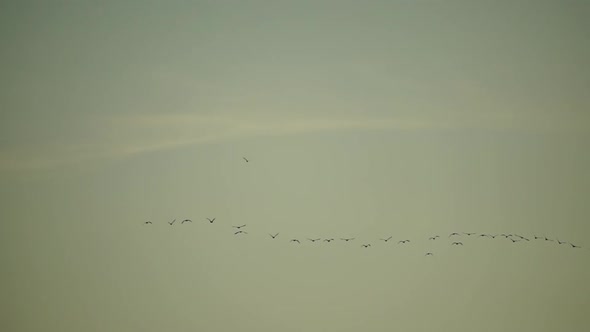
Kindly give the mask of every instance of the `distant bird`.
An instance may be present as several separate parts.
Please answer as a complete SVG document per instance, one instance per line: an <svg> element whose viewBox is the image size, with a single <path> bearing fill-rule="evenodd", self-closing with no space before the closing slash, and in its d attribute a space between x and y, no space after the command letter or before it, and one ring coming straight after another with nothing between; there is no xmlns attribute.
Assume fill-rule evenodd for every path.
<svg viewBox="0 0 590 332"><path fill-rule="evenodd" d="M233 228L237 228L238 229L242 228L246 226L246 224L239 226L232 226Z"/></svg>
<svg viewBox="0 0 590 332"><path fill-rule="evenodd" d="M568 242L562 242L558 239L557 238L558 244L562 245L560 244L565 244Z"/></svg>
<svg viewBox="0 0 590 332"><path fill-rule="evenodd" d="M241 234L239 233L245 234L249 234L247 232L240 230L236 232L235 231L234 235Z"/></svg>
<svg viewBox="0 0 590 332"><path fill-rule="evenodd" d="M269 234L273 239L277 237L279 234L280 233L275 233L277 234L273 235L269 233Z"/></svg>
<svg viewBox="0 0 590 332"><path fill-rule="evenodd" d="M436 236L430 237L429 240L437 240L435 239L441 237L437 235Z"/></svg>
<svg viewBox="0 0 590 332"><path fill-rule="evenodd" d="M572 248L582 248L579 246L575 245L571 243L570 244Z"/></svg>
<svg viewBox="0 0 590 332"><path fill-rule="evenodd" d="M363 244L362 247L367 248L371 246L370 244Z"/></svg>
<svg viewBox="0 0 590 332"><path fill-rule="evenodd" d="M209 218L205 218L211 223L212 223L217 219L215 218L211 219Z"/></svg>
<svg viewBox="0 0 590 332"><path fill-rule="evenodd" d="M475 233L463 233L469 236L477 234Z"/></svg>
<svg viewBox="0 0 590 332"><path fill-rule="evenodd" d="M524 237L520 235L515 234L514 236L515 236L521 239L527 241L531 241L529 239Z"/></svg>
<svg viewBox="0 0 590 332"><path fill-rule="evenodd" d="M188 219L186 219L182 221L181 224L185 223L186 222L192 222L192 220Z"/></svg>
<svg viewBox="0 0 590 332"><path fill-rule="evenodd" d="M491 235L486 234L482 234L478 237L488 237Z"/></svg>
<svg viewBox="0 0 590 332"><path fill-rule="evenodd" d="M459 233L455 232L452 233L448 236L450 237L456 235L461 235Z"/></svg>
<svg viewBox="0 0 590 332"><path fill-rule="evenodd" d="M392 236L391 236L386 239L381 238L380 240L387 242L391 239L392 239Z"/></svg>
<svg viewBox="0 0 590 332"><path fill-rule="evenodd" d="M410 242L410 240L402 240L398 241L398 244L401 243L403 244L407 242Z"/></svg>
<svg viewBox="0 0 590 332"><path fill-rule="evenodd" d="M309 241L314 242L321 240L320 238L315 239L307 238Z"/></svg>
<svg viewBox="0 0 590 332"><path fill-rule="evenodd" d="M150 221L145 221L144 224L154 224Z"/></svg>
<svg viewBox="0 0 590 332"><path fill-rule="evenodd" d="M426 256L433 256L433 253L429 252L424 255Z"/></svg>
<svg viewBox="0 0 590 332"><path fill-rule="evenodd" d="M499 234L499 236L502 236L506 238L509 238L509 236L505 234Z"/></svg>
<svg viewBox="0 0 590 332"><path fill-rule="evenodd" d="M243 158L246 162L250 162L249 161L247 158L243 157Z"/></svg>
<svg viewBox="0 0 590 332"><path fill-rule="evenodd" d="M175 218L172 222L167 222L170 224L168 225L173 225L173 224L176 220Z"/></svg>
<svg viewBox="0 0 590 332"><path fill-rule="evenodd" d="M343 240L347 242L351 240L354 240L356 238L341 238L339 239Z"/></svg>
<svg viewBox="0 0 590 332"><path fill-rule="evenodd" d="M513 243L521 241L522 240L515 240L511 238L510 239L512 242Z"/></svg>
<svg viewBox="0 0 590 332"><path fill-rule="evenodd" d="M555 240L550 239L545 236L544 235L544 239L545 241L549 241L553 242Z"/></svg>
<svg viewBox="0 0 590 332"><path fill-rule="evenodd" d="M541 237L539 237L535 235L534 238L535 239L544 239Z"/></svg>
<svg viewBox="0 0 590 332"><path fill-rule="evenodd" d="M488 235L492 238L494 238L499 235Z"/></svg>
<svg viewBox="0 0 590 332"><path fill-rule="evenodd" d="M463 243L461 242L454 242L450 245L463 245Z"/></svg>
<svg viewBox="0 0 590 332"><path fill-rule="evenodd" d="M330 242L335 240L332 238L328 239L324 239L324 242Z"/></svg>
<svg viewBox="0 0 590 332"><path fill-rule="evenodd" d="M291 242L295 242L299 243L301 242L297 239L293 239L289 241Z"/></svg>

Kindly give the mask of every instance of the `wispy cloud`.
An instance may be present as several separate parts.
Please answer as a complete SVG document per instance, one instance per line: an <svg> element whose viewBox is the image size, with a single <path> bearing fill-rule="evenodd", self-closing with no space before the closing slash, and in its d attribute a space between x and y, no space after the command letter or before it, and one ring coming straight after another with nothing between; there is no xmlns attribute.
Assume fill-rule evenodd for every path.
<svg viewBox="0 0 590 332"><path fill-rule="evenodd" d="M513 114L501 113L482 115L474 117L456 116L452 118L421 117L371 117L365 116L333 117L293 116L288 118L284 117L253 116L203 115L187 113L183 114L157 114L114 116L92 120L93 135L85 137L64 133L60 140L60 145L56 142L41 142L37 145L22 146L14 145L10 151L0 151L0 170L20 170L49 168L100 159L123 158L139 154L183 147L187 146L245 139L255 137L296 135L316 132L354 130L386 130L409 131L462 128L498 128L513 129L521 125L527 125L527 120ZM538 124L549 125L549 121L545 119ZM528 119L529 126L532 119Z"/></svg>

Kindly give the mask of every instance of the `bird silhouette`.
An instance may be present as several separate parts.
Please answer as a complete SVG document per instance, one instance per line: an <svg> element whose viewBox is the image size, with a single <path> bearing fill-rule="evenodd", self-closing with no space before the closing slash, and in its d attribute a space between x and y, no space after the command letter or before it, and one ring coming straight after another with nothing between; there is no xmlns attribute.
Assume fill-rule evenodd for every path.
<svg viewBox="0 0 590 332"><path fill-rule="evenodd" d="M480 234L479 238L480 237L490 237L490 235L486 234Z"/></svg>
<svg viewBox="0 0 590 332"><path fill-rule="evenodd" d="M309 241L314 242L321 240L320 238L315 239L307 238Z"/></svg>
<svg viewBox="0 0 590 332"><path fill-rule="evenodd" d="M435 239L441 237L437 235L436 236L430 237L429 240L437 240Z"/></svg>
<svg viewBox="0 0 590 332"><path fill-rule="evenodd" d="M205 218L211 223L212 223L217 219L215 218L211 219L209 218Z"/></svg>
<svg viewBox="0 0 590 332"><path fill-rule="evenodd" d="M299 243L301 242L297 239L293 239L289 241L291 242L295 242Z"/></svg>
<svg viewBox="0 0 590 332"><path fill-rule="evenodd" d="M539 236L534 235L534 239L544 239L541 237L537 237Z"/></svg>
<svg viewBox="0 0 590 332"><path fill-rule="evenodd" d="M461 235L459 233L455 232L452 233L448 236L450 237L456 235Z"/></svg>
<svg viewBox="0 0 590 332"><path fill-rule="evenodd" d="M241 233L244 234L249 234L247 232L240 230L236 232L235 231L234 235L241 234Z"/></svg>
<svg viewBox="0 0 590 332"><path fill-rule="evenodd" d="M398 240L398 245L400 243L405 244L406 242L410 242L410 240L400 240L399 242Z"/></svg>
<svg viewBox="0 0 590 332"><path fill-rule="evenodd" d="M563 242L561 241L557 238L557 239L558 244L562 245L560 244L565 244L568 242Z"/></svg>
<svg viewBox="0 0 590 332"><path fill-rule="evenodd" d="M175 218L172 222L168 222L169 225L173 225L176 220Z"/></svg>
<svg viewBox="0 0 590 332"><path fill-rule="evenodd" d="M192 220L188 219L186 219L182 221L181 224L185 223L186 222L192 222Z"/></svg>
<svg viewBox="0 0 590 332"><path fill-rule="evenodd" d="M371 246L371 244L363 244L362 247L367 248Z"/></svg>
<svg viewBox="0 0 590 332"><path fill-rule="evenodd" d="M154 224L150 221L145 221L144 224Z"/></svg>
<svg viewBox="0 0 590 332"><path fill-rule="evenodd" d="M424 255L426 256L433 256L433 253L429 252Z"/></svg>
<svg viewBox="0 0 590 332"><path fill-rule="evenodd" d="M275 233L277 234L273 235L269 233L269 234L273 239L277 237L279 234L280 233Z"/></svg>
<svg viewBox="0 0 590 332"><path fill-rule="evenodd" d="M475 235L477 233L463 233L469 236Z"/></svg>
<svg viewBox="0 0 590 332"><path fill-rule="evenodd" d="M463 245L463 243L461 242L454 242L450 245Z"/></svg>
<svg viewBox="0 0 590 332"><path fill-rule="evenodd" d="M246 226L246 224L239 226L231 226L234 228L240 229Z"/></svg>
<svg viewBox="0 0 590 332"><path fill-rule="evenodd" d="M343 240L347 242L351 240L354 240L356 238L341 238L339 239Z"/></svg>
<svg viewBox="0 0 590 332"><path fill-rule="evenodd" d="M391 236L386 239L381 238L380 240L387 242L391 239L392 239L392 236Z"/></svg>
<svg viewBox="0 0 590 332"><path fill-rule="evenodd" d="M515 240L511 238L510 239L512 242L513 243L521 241L522 240Z"/></svg>
<svg viewBox="0 0 590 332"><path fill-rule="evenodd" d="M544 240L547 241L554 242L554 240L550 239L545 236L544 235Z"/></svg>
<svg viewBox="0 0 590 332"><path fill-rule="evenodd" d="M243 157L243 158L246 162L250 162L249 161L247 158Z"/></svg>
<svg viewBox="0 0 590 332"><path fill-rule="evenodd" d="M582 248L579 246L575 245L571 243L570 244L572 248Z"/></svg>
<svg viewBox="0 0 590 332"><path fill-rule="evenodd" d="M332 238L328 239L324 239L324 242L330 242L335 240Z"/></svg>

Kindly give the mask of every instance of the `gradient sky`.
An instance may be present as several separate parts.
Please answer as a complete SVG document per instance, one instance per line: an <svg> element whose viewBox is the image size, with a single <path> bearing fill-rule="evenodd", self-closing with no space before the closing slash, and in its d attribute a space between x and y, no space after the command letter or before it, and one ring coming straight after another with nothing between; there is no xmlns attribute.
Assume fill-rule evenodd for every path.
<svg viewBox="0 0 590 332"><path fill-rule="evenodd" d="M0 258L3 264L0 291L0 330L7 331L457 331L575 331L590 324L585 305L590 301L590 204L590 92L589 1L457 1L435 0L371 1L0 1L0 198ZM538 235L579 244L580 249L540 240L512 244L509 240L457 237L465 246L451 246L448 234L457 231ZM312 244L307 237L356 237L355 241ZM248 235L234 237L232 225L247 224ZM166 221L193 218L193 224L167 225ZM288 243L291 238L302 239L302 245ZM392 235L388 244L377 239ZM274 241L267 233L281 233ZM441 240L426 240L437 233Z"/></svg>

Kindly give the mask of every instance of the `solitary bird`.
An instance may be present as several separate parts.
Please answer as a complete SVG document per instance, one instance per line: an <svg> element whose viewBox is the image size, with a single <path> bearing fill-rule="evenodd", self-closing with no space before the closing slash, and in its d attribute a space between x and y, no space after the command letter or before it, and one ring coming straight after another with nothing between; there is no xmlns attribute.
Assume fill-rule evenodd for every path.
<svg viewBox="0 0 590 332"><path fill-rule="evenodd" d="M144 224L154 224L150 221L145 221Z"/></svg>
<svg viewBox="0 0 590 332"><path fill-rule="evenodd" d="M469 236L477 234L475 233L463 233Z"/></svg>
<svg viewBox="0 0 590 332"><path fill-rule="evenodd" d="M391 239L392 239L392 236L391 236L386 239L379 239L384 241L387 242Z"/></svg>
<svg viewBox="0 0 590 332"><path fill-rule="evenodd" d="M575 245L571 243L570 244L572 248L582 248L579 246Z"/></svg>
<svg viewBox="0 0 590 332"><path fill-rule="evenodd" d="M351 240L354 240L356 238L341 238L341 240L343 240L347 242Z"/></svg>
<svg viewBox="0 0 590 332"><path fill-rule="evenodd" d="M433 256L433 253L429 252L424 255L426 256Z"/></svg>
<svg viewBox="0 0 590 332"><path fill-rule="evenodd" d="M437 240L435 239L441 237L437 235L436 236L430 237L429 240Z"/></svg>
<svg viewBox="0 0 590 332"><path fill-rule="evenodd" d="M452 245L463 245L463 243L461 242L453 242Z"/></svg>
<svg viewBox="0 0 590 332"><path fill-rule="evenodd" d="M243 158L246 162L250 162L249 161L247 158L243 157Z"/></svg>
<svg viewBox="0 0 590 332"><path fill-rule="evenodd" d="M330 242L334 240L335 239L332 238L328 239L324 239L324 242Z"/></svg>
<svg viewBox="0 0 590 332"><path fill-rule="evenodd" d="M488 237L491 235L486 234L482 234L478 237L484 237L488 236Z"/></svg>
<svg viewBox="0 0 590 332"><path fill-rule="evenodd" d="M293 239L289 242L295 242L299 243L301 242L297 239Z"/></svg>
<svg viewBox="0 0 590 332"><path fill-rule="evenodd" d="M407 242L410 242L410 240L402 240L398 241L398 244L401 243L403 244Z"/></svg>
<svg viewBox="0 0 590 332"><path fill-rule="evenodd" d="M459 233L455 232L452 233L448 236L450 237L456 235L461 235Z"/></svg>
<svg viewBox="0 0 590 332"><path fill-rule="evenodd" d="M240 230L234 233L234 235L236 235L241 233L245 234L249 234L247 232Z"/></svg>
<svg viewBox="0 0 590 332"><path fill-rule="evenodd" d="M209 218L205 218L211 223L212 223L217 219L215 218L211 219Z"/></svg>
<svg viewBox="0 0 590 332"><path fill-rule="evenodd" d="M309 241L314 242L321 240L320 238L314 239L308 238Z"/></svg>
<svg viewBox="0 0 590 332"><path fill-rule="evenodd" d="M176 220L175 218L172 222L167 222L170 224L168 225L173 225L173 224Z"/></svg>
<svg viewBox="0 0 590 332"><path fill-rule="evenodd" d="M273 235L269 233L269 234L273 239L277 237L279 234L280 233L275 233L277 234Z"/></svg>
<svg viewBox="0 0 590 332"><path fill-rule="evenodd" d="M363 244L362 247L367 248L371 246L370 244Z"/></svg>
<svg viewBox="0 0 590 332"><path fill-rule="evenodd" d="M232 226L233 228L237 228L238 229L242 228L246 226L246 224L239 226Z"/></svg>
<svg viewBox="0 0 590 332"><path fill-rule="evenodd" d="M188 219L186 219L182 221L181 224L185 223L186 222L192 222L192 220Z"/></svg>

